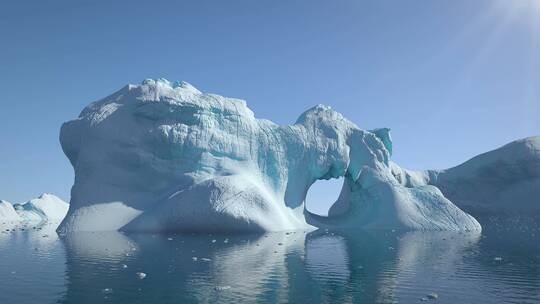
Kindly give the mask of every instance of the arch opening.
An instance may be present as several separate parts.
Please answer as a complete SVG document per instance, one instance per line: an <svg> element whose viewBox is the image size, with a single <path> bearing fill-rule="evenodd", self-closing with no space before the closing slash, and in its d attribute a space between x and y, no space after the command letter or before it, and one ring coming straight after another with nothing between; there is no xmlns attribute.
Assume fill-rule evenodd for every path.
<svg viewBox="0 0 540 304"><path fill-rule="evenodd" d="M309 212L317 215L326 217L330 208L338 199L341 193L345 180L344 176L337 178L332 178L328 180L321 179L316 181L311 185L306 194L305 201L305 207Z"/></svg>

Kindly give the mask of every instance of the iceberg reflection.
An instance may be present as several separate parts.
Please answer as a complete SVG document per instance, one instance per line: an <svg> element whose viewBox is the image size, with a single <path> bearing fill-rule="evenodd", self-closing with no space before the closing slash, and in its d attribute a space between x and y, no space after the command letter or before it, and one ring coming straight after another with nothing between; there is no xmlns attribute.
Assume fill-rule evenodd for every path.
<svg viewBox="0 0 540 304"><path fill-rule="evenodd" d="M93 303L106 301L112 303L222 303L251 302L280 303L287 302L392 303L397 301L402 303L417 302L431 293L438 293L440 303L452 303L465 302L469 299L482 299L496 302L501 293L496 290L504 290L505 299L516 299L524 303L531 303L540 284L538 277L537 245L530 245L527 251L531 257L519 260L508 247L500 248L493 243L504 244L490 237L481 237L480 233L420 232L403 233L387 231L316 231L308 233L297 232L244 235L180 235L124 234L116 232L98 233L76 233L61 239L65 245L67 290L60 301L64 303ZM495 255L502 257L502 261L494 260ZM147 276L141 279L139 272L144 272Z"/></svg>

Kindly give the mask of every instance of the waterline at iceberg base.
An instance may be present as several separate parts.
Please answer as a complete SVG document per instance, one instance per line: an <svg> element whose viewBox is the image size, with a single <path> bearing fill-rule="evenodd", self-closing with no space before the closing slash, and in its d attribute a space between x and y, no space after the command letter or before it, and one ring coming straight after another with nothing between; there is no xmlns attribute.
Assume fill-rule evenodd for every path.
<svg viewBox="0 0 540 304"><path fill-rule="evenodd" d="M78 118L63 124L59 140L76 172L68 214L58 229L62 232L83 231L190 232L242 232L307 230L319 227L416 230L480 230L480 225L474 218L457 207L435 186L429 184L429 173L406 171L391 161L392 143L388 129L363 130L327 106L318 105L301 114L295 124L281 126L267 120L256 118L244 101L200 92L188 83L160 80L147 80L138 85L128 85L117 92L86 107ZM344 177L345 181L340 197L331 208L327 217L314 216L303 207L306 193L315 180Z"/></svg>

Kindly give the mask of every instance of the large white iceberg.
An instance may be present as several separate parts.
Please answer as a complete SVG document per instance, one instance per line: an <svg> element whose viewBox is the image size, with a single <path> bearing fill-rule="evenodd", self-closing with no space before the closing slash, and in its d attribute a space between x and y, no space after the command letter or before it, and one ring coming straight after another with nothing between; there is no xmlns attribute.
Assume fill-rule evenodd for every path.
<svg viewBox="0 0 540 304"><path fill-rule="evenodd" d="M392 146L388 128L364 131L327 106L319 105L303 113L295 124L281 126L267 120L256 118L244 101L201 92L185 82L174 83L161 79L144 81L141 85L128 85L117 92L86 107L77 119L65 123L61 129L60 142L75 171L75 177L69 211L59 228L60 232L108 230L147 231L274 231L333 226L436 230L480 230L478 222L451 203L436 187L428 185L404 185L394 176L390 159ZM342 194L327 218L319 218L303 208L306 192L316 180L345 176Z"/></svg>

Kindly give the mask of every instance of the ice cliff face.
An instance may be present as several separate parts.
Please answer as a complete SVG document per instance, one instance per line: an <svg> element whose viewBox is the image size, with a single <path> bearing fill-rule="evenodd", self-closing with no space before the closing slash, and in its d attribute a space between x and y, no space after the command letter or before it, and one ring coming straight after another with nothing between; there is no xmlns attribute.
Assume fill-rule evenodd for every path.
<svg viewBox="0 0 540 304"><path fill-rule="evenodd" d="M21 223L28 224L46 222L54 222L58 223L66 216L69 206L70 205L53 194L45 193L38 197L21 204L12 204L6 201L0 201L0 222Z"/></svg>
<svg viewBox="0 0 540 304"><path fill-rule="evenodd" d="M328 107L319 105L303 113L294 125L280 126L266 120L256 118L244 101L201 92L185 82L173 83L161 79L144 81L141 85L130 85L84 109L78 118L63 124L60 136L62 147L76 171L69 212L60 227L59 231L116 230L141 231L269 231L310 228L314 226L455 230L480 229L478 222L451 203L436 187L423 184L406 186L396 178L392 168L397 167L389 161L392 145L388 129L363 130ZM346 179L341 195L327 218L317 217L304 210L304 201L307 190L317 180L342 176Z"/></svg>

